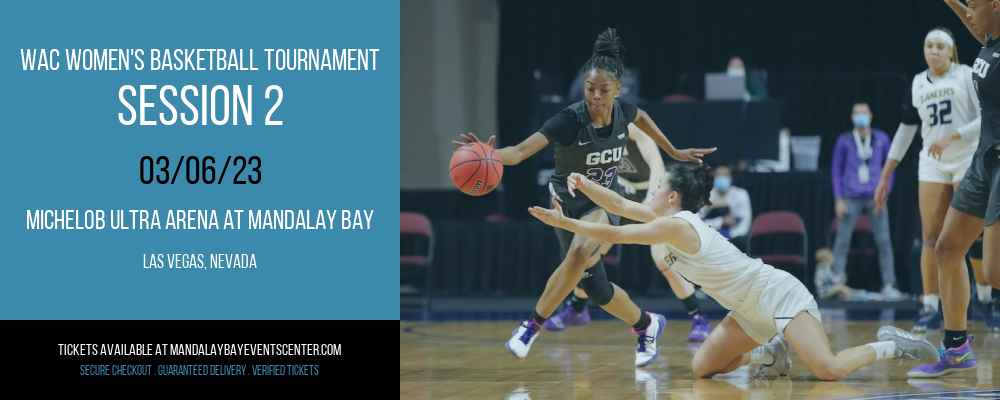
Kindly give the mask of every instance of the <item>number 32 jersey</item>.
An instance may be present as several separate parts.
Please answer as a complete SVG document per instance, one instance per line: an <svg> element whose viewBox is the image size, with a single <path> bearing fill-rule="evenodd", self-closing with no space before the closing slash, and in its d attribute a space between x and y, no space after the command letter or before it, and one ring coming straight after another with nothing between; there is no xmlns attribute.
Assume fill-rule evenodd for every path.
<svg viewBox="0 0 1000 400"><path fill-rule="evenodd" d="M566 181L571 173L578 173L599 184L620 194L624 192L618 182L618 168L623 155L626 142L629 141L628 124L635 120L638 108L635 103L617 97L612 108L612 122L604 127L594 129L585 100L572 104L548 120L539 131L555 146L555 170L549 181L549 188L551 195L561 202L565 214L578 219L597 205L579 191L575 191L575 197L569 194Z"/></svg>
<svg viewBox="0 0 1000 400"><path fill-rule="evenodd" d="M903 122L907 124L920 124L923 147L920 154L920 158L927 158L928 149L936 141L962 129L963 133L967 131L976 132L960 140L956 141L943 152L940 162L946 164L970 160L975 152L979 141L978 126L969 125L980 117L980 105L972 78L972 67L954 62L948 72L938 78L931 78L929 70L916 74L913 80L911 89L912 105L919 117L919 121L909 121L904 112Z"/></svg>

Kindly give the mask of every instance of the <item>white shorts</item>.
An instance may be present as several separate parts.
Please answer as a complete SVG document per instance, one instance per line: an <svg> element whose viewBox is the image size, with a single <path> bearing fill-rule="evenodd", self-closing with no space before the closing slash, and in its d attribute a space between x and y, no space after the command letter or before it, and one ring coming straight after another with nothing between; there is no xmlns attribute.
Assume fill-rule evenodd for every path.
<svg viewBox="0 0 1000 400"><path fill-rule="evenodd" d="M821 316L816 302L813 296L799 280L785 271L775 269L770 275L760 296L755 299L747 299L746 301L755 303L756 307L745 308L746 311L731 311L728 315L736 321L751 338L760 344L764 344L777 334L782 333L790 321L802 311L806 311L821 322Z"/></svg>
<svg viewBox="0 0 1000 400"><path fill-rule="evenodd" d="M972 156L967 159L948 163L943 163L937 160L927 157L920 157L918 168L918 181L922 182L937 183L952 185L961 181L972 162Z"/></svg>

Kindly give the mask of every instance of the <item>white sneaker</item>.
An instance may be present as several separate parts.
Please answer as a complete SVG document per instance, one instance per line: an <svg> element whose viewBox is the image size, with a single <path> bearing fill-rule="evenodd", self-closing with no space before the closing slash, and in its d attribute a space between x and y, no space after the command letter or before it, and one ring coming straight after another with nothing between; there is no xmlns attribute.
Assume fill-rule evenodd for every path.
<svg viewBox="0 0 1000 400"><path fill-rule="evenodd" d="M637 331L633 328L632 332L638 334L638 347L636 353L636 366L641 367L649 365L658 357L659 353L657 342L658 337L662 334L666 321L662 315L646 312L650 319L650 325L643 331Z"/></svg>
<svg viewBox="0 0 1000 400"><path fill-rule="evenodd" d="M789 355L790 344L787 341L781 334L777 335L761 347L765 351L773 356L774 361L770 364L759 364L751 377L759 378L764 376L769 368L773 368L777 372L779 376L787 376L791 369L792 365Z"/></svg>
<svg viewBox="0 0 1000 400"><path fill-rule="evenodd" d="M941 355L936 347L926 340L903 330L892 326L883 326L878 330L877 335L879 341L891 341L895 343L897 347L896 358L903 359L919 360L921 363L933 365L939 363Z"/></svg>
<svg viewBox="0 0 1000 400"><path fill-rule="evenodd" d="M883 288L882 292L883 296L883 300L888 301L898 301L906 299L907 296L897 289L891 285L888 285Z"/></svg>
<svg viewBox="0 0 1000 400"><path fill-rule="evenodd" d="M506 348L515 356L523 360L526 356L541 327L533 321L524 321L518 328L513 331L513 336L506 344Z"/></svg>

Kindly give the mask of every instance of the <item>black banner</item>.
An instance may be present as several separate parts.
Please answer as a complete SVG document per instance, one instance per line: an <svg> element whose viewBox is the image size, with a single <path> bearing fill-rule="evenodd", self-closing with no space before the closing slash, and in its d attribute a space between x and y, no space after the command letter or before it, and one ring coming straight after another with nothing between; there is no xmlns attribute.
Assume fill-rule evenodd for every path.
<svg viewBox="0 0 1000 400"><path fill-rule="evenodd" d="M282 382L307 385L325 383L363 374L361 354L375 355L377 348L369 346L367 353L361 350L362 338L394 323L394 321L268 321L3 321L4 332L11 332L4 358L14 361L7 365L18 379L43 378L54 383L123 383L134 380L150 383L234 382Z"/></svg>

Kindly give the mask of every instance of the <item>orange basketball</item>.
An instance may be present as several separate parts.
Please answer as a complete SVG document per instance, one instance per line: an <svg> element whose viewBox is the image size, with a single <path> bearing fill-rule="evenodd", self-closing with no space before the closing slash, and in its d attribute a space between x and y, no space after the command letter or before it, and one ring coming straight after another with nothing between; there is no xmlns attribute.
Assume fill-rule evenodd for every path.
<svg viewBox="0 0 1000 400"><path fill-rule="evenodd" d="M486 194L494 190L501 180L503 173L503 165L498 154L491 146L481 142L473 142L460 148L453 153L449 167L451 180L459 190L469 195L478 196Z"/></svg>

